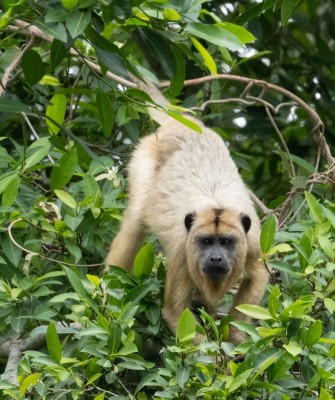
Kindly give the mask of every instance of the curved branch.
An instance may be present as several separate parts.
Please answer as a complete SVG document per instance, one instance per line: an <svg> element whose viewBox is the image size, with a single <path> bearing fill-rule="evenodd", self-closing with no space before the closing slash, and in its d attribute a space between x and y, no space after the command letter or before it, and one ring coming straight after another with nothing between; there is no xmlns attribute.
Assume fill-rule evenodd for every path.
<svg viewBox="0 0 335 400"><path fill-rule="evenodd" d="M24 21L20 20L15 20L14 25L9 25L9 29L13 32L21 32L26 35L27 33L33 37L36 37L52 42L54 38L44 33L38 28ZM104 75L101 70L100 66L79 53L75 48L70 48L70 54L81 58L91 69L100 74ZM119 83L124 86L133 88L137 88L137 85L131 81L125 79L121 77L116 75L109 71L107 71L106 76L112 80Z"/></svg>
<svg viewBox="0 0 335 400"><path fill-rule="evenodd" d="M86 264L75 264L62 261L48 257L42 255L36 252L31 251L20 245L14 238L12 232L13 227L19 222L24 221L22 218L18 218L10 223L7 229L8 234L11 241L14 245L26 253L40 258L45 260L55 262L61 265L64 265L76 267L100 267L105 265L104 263Z"/></svg>
<svg viewBox="0 0 335 400"><path fill-rule="evenodd" d="M335 160L325 139L324 134L324 124L314 109L299 97L291 92L277 85L262 80L254 79L236 75L224 74L220 74L216 76L207 76L195 79L183 81L185 87L197 85L216 80L224 80L242 83L245 87L240 97L232 99L225 99L205 102L200 108L192 108L202 111L210 104L222 104L234 101L238 102L247 106L258 103L264 105L271 120L270 112L277 113L281 107L292 105L292 101L298 106L307 111L312 121L313 125L312 132L314 140L318 147L318 159L316 164L318 167L320 155L325 159L329 167L327 173L328 182L329 180L333 185L335 181L335 171L333 167L335 164ZM22 20L17 20L8 28L13 32L17 32L41 38L50 42L54 39L51 36L47 35L37 28ZM92 61L82 54L75 48L70 48L70 54L78 58L87 65L91 70L103 75L100 65ZM274 91L288 98L291 102L283 102L275 106L263 99L265 93L270 90ZM288 196L286 200L276 211L279 215L279 221L286 220L288 211L287 208L290 204L295 193L294 189ZM137 88L137 84L130 80L127 80L108 71L105 75L112 80L126 87ZM253 96L249 93L254 87L258 88L260 91L258 96ZM164 82L159 85L161 89L169 86L171 82ZM294 171L292 163L291 165L292 172Z"/></svg>
<svg viewBox="0 0 335 400"><path fill-rule="evenodd" d="M185 87L197 85L216 80L225 80L243 83L247 85L242 97L247 97L248 92L254 87L258 87L262 90L259 99L263 96L266 90L270 90L275 91L294 101L299 106L307 111L310 116L313 123L312 133L315 141L319 147L321 153L329 166L334 165L335 160L325 139L324 134L324 124L315 110L299 97L291 92L279 86L262 80L254 79L236 75L222 74L215 76L207 76L195 79L183 81ZM168 82L162 82L159 87L164 88L169 87L170 83Z"/></svg>

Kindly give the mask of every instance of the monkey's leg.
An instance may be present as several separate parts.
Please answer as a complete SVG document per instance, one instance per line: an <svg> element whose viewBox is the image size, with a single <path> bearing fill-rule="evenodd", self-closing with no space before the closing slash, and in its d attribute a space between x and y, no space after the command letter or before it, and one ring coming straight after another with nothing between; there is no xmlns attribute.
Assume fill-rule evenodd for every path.
<svg viewBox="0 0 335 400"><path fill-rule="evenodd" d="M251 318L238 311L235 307L242 304L251 304L258 305L262 298L264 294L266 284L269 278L269 274L267 270L263 264L257 261L248 265L247 275L242 281L239 288L234 300L230 315L241 321L249 321ZM233 343L237 344L244 340L245 337L244 334L234 327L230 327L230 337Z"/></svg>
<svg viewBox="0 0 335 400"><path fill-rule="evenodd" d="M131 273L134 260L143 243L146 234L144 226L140 221L140 212L137 212L136 210L129 206L124 215L120 231L115 238L112 243L105 263L108 265L114 265L122 267Z"/></svg>
<svg viewBox="0 0 335 400"><path fill-rule="evenodd" d="M167 268L165 289L164 298L164 306L162 312L164 317L173 333L176 333L179 318L184 309L191 306L193 288L193 284L190 277L188 275L186 268L186 260L185 263L168 263Z"/></svg>

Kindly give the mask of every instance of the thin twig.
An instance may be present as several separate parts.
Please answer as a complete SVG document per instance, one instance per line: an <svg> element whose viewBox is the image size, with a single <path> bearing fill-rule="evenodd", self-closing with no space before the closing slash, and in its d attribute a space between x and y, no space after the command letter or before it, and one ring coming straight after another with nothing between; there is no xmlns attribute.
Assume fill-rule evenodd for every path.
<svg viewBox="0 0 335 400"><path fill-rule="evenodd" d="M24 221L22 218L19 218L14 221L11 222L7 229L8 234L10 238L10 239L14 245L26 253L31 255L36 256L42 259L58 263L58 264L63 265L77 267L100 267L105 265L104 263L88 264L77 264L61 261L48 257L42 255L36 252L31 251L20 245L14 238L12 232L13 227L19 222Z"/></svg>
<svg viewBox="0 0 335 400"><path fill-rule="evenodd" d="M290 167L290 177L291 179L296 177L294 165L288 148L280 130L274 120L271 113L269 108L265 106L265 110L270 121L274 129L277 134L287 156Z"/></svg>
<svg viewBox="0 0 335 400"><path fill-rule="evenodd" d="M0 97L3 96L6 91L6 88L9 81L11 75L15 69L16 69L20 62L24 54L27 50L33 46L34 42L34 37L30 37L29 41L22 47L21 47L11 63L6 69L4 73L3 77L1 81L0 93Z"/></svg>
<svg viewBox="0 0 335 400"><path fill-rule="evenodd" d="M249 194L251 199L256 206L261 210L264 215L269 215L275 212L273 211L275 210L267 208L261 200L249 189L248 190Z"/></svg>
<svg viewBox="0 0 335 400"><path fill-rule="evenodd" d="M26 114L22 112L21 114L25 120L30 129L32 134L36 140L40 139L39 136L34 128ZM52 164L55 164L55 162L49 154L47 156L49 160Z"/></svg>

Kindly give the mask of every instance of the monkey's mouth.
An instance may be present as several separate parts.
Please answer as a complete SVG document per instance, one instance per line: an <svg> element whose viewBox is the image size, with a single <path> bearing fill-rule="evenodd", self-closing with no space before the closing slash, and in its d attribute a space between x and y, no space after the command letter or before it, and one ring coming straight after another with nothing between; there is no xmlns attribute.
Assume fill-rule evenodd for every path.
<svg viewBox="0 0 335 400"><path fill-rule="evenodd" d="M204 268L203 271L207 278L211 279L212 280L216 280L225 278L226 274L227 276L229 272L229 269L224 268L220 267L212 267L208 268Z"/></svg>

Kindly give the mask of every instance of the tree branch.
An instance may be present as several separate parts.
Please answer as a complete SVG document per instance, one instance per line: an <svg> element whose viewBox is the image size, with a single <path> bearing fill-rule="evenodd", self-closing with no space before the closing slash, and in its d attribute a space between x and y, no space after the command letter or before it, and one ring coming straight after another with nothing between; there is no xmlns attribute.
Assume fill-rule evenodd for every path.
<svg viewBox="0 0 335 400"><path fill-rule="evenodd" d="M6 88L12 73L17 67L19 64L24 54L27 50L33 46L34 42L34 37L32 36L29 41L25 45L21 47L11 63L6 69L4 73L3 77L1 81L0 92L0 97L4 95L6 91Z"/></svg>
<svg viewBox="0 0 335 400"><path fill-rule="evenodd" d="M241 76L226 74L220 74L216 76L207 76L196 79L183 81L185 87L203 84L209 82L216 80L224 80L242 83L245 87L240 97L231 99L213 100L206 101L200 108L192 108L202 111L210 104L222 104L230 102L236 102L247 106L259 103L265 107L271 122L277 131L276 127L269 111L277 113L281 107L292 105L292 101L298 106L304 109L309 115L312 121L313 125L311 132L319 150L318 159L320 154L322 155L329 167L327 174L327 178L333 185L335 181L335 171L333 167L335 164L335 160L325 139L324 132L324 124L313 108L300 98L291 92L277 85L261 80L248 78ZM38 28L22 20L15 20L14 25L10 25L9 28L12 32L18 32L26 35L27 33L33 37L37 37L51 42L54 38L45 34ZM82 54L77 49L71 48L70 54L78 58L88 66L91 70L103 75L100 66ZM290 100L290 102L283 102L276 106L272 105L263 98L265 93L270 90L281 94ZM276 210L278 217L279 223L287 218L287 206L292 201L292 197L296 190L293 190L282 205ZM109 71L105 74L108 78L126 87L133 88L138 88L137 84L131 81L118 76ZM260 199L255 203L267 214L270 212L264 204L260 206ZM249 93L255 87L260 90L259 95L255 97ZM165 88L169 86L171 82L164 82L159 85L160 88ZM292 161L290 164L293 176L294 174L294 167ZM19 61L11 66L11 71L17 66ZM317 160L316 167L316 172L319 163ZM284 151L288 152L287 147Z"/></svg>
<svg viewBox="0 0 335 400"><path fill-rule="evenodd" d="M21 358L23 352L27 350L35 350L40 349L45 346L46 342L46 333L39 333L29 337L25 339L20 339L16 338L11 340L4 340L0 341L0 358L7 358L7 362L5 370L1 377L2 380L5 380L14 385L18 385L17 375L18 373L18 368ZM72 323L67 326L79 331L83 328L79 323ZM59 336L63 336L69 333L65 333L59 332ZM56 326L60 328L65 326L59 323Z"/></svg>
<svg viewBox="0 0 335 400"><path fill-rule="evenodd" d="M33 36L52 42L54 38L44 33L38 28L24 21L20 20L15 20L14 25L9 25L9 30L20 33L24 34L28 34ZM101 67L84 56L77 50L74 48L70 48L70 54L76 57L80 57L85 64L87 64L90 69L102 75ZM106 76L112 80L121 84L127 87L133 88L137 88L137 85L133 82L125 79L116 75L109 71L107 71Z"/></svg>

